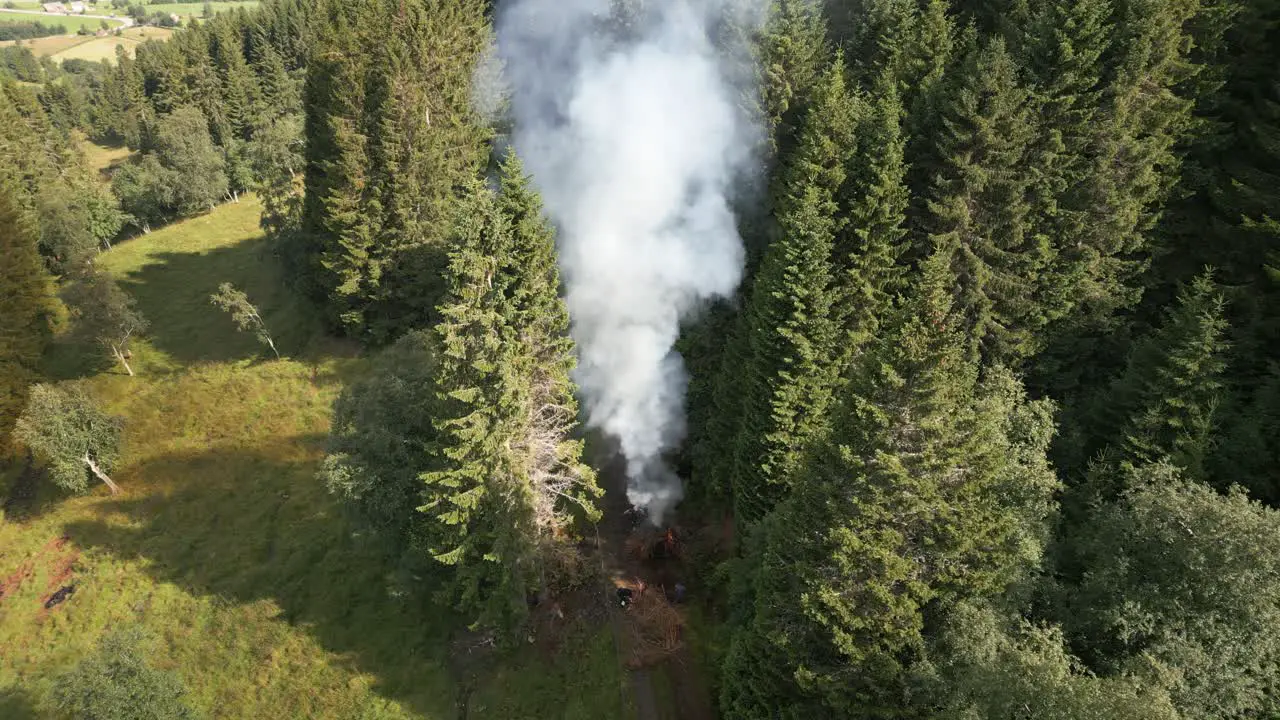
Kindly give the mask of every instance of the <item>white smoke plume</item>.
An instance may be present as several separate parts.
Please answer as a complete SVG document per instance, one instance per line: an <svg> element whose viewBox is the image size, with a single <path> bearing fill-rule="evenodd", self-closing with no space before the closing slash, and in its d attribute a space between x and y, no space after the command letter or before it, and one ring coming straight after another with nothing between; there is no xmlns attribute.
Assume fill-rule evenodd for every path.
<svg viewBox="0 0 1280 720"><path fill-rule="evenodd" d="M663 458L683 440L686 375L681 357L673 350L681 320L710 300L733 294L741 278L744 251L728 200L735 180L749 168L759 131L740 108L737 60L714 43L715 24L734 0L656 0L630 16L630 24L620 32L612 0L509 0L498 9L497 42L510 88L514 144L535 179L560 238L560 261L580 364L577 377L590 425L616 438L627 462L628 499L657 522L683 495L681 483Z"/></svg>

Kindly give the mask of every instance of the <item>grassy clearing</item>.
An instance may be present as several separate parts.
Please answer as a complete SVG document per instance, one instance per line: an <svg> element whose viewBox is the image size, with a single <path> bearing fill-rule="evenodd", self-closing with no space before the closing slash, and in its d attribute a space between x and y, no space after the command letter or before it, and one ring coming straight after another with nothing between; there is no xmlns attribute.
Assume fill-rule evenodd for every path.
<svg viewBox="0 0 1280 720"><path fill-rule="evenodd" d="M114 60L116 56L116 46L123 46L131 58L139 42L134 40L117 37L104 37L100 38L91 38L84 42L79 43L50 54L53 59L60 62L69 59L79 59L91 62L98 62L102 60Z"/></svg>
<svg viewBox="0 0 1280 720"><path fill-rule="evenodd" d="M89 38L68 47L48 53L56 62L74 58L93 62L116 59L116 46L123 47L129 56L133 57L137 47L147 40L166 41L174 31L168 28L142 27L131 27L123 30L117 35ZM42 54L32 49L37 55Z"/></svg>
<svg viewBox="0 0 1280 720"><path fill-rule="evenodd" d="M78 58L94 61L104 59L111 60L115 59L115 49L117 45L123 46L131 57L139 44L148 40L166 41L174 31L168 28L146 27L131 27L120 31L120 35L113 34L105 37L66 35L53 36L29 40L0 42L0 46L20 44L31 49L36 56L50 56L55 60L59 61L69 58Z"/></svg>
<svg viewBox="0 0 1280 720"><path fill-rule="evenodd" d="M39 57L53 55L57 53L95 39L90 36L66 35L56 35L37 39L0 41L0 46L22 45L30 49L34 55Z"/></svg>
<svg viewBox="0 0 1280 720"><path fill-rule="evenodd" d="M486 683L469 697L469 716L479 718L556 718L562 720L598 720L602 718L629 717L628 679L618 672L616 648L610 627L604 626L576 631L552 658L539 649L531 648L518 654L486 679Z"/></svg>
<svg viewBox="0 0 1280 720"><path fill-rule="evenodd" d="M73 33L83 28L94 30L100 29L102 20L96 17L88 18L75 15L70 16L47 14L40 12L25 13L3 12L0 16L0 24L38 21L45 25L61 25L69 33ZM109 25L122 25L124 21L106 20Z"/></svg>
<svg viewBox="0 0 1280 720"><path fill-rule="evenodd" d="M194 17L199 18L203 16L204 2L180 2L178 3L169 3L151 4L146 6L149 15L156 12L176 14L184 18ZM255 0L246 0L242 2L236 1L218 1L209 3L215 13L239 8L250 9L255 8L259 3Z"/></svg>
<svg viewBox="0 0 1280 720"><path fill-rule="evenodd" d="M79 131L75 131L87 164L89 168L97 173L99 177L104 183L109 182L111 171L122 163L132 154L128 147L123 146L115 147L103 146L87 141Z"/></svg>
<svg viewBox="0 0 1280 720"><path fill-rule="evenodd" d="M386 554L345 520L338 506L315 478L335 396L364 363L345 343L325 338L307 308L285 291L283 273L256 226L260 205L250 196L215 211L119 244L98 260L137 300L153 326L147 338L134 346L134 379L78 347L56 346L49 356L48 372L58 378L84 377L96 397L127 420L123 463L114 474L123 494L112 498L101 488L81 497L49 497L21 522L0 518L0 716L6 720L50 716L49 695L55 676L90 651L104 631L119 624L141 624L155 639L152 662L180 673L199 708L214 718L329 718L434 720L457 717L462 690L450 669L449 640L457 623L441 609L388 595ZM624 682L607 628L584 627L551 657L532 645L478 670L479 681L467 681L472 718L622 718L620 690ZM268 360L253 338L240 333L207 300L222 281L232 281L258 303L288 360ZM49 593L72 582L77 592L52 611L42 606Z"/></svg>

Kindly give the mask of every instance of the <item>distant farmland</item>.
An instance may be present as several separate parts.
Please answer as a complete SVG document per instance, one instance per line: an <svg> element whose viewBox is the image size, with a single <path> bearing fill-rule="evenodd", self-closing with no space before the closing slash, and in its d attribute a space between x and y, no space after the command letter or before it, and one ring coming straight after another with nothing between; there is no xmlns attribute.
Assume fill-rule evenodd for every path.
<svg viewBox="0 0 1280 720"><path fill-rule="evenodd" d="M90 18L74 15L58 15L35 12L2 12L0 16L0 24L39 22L48 26L60 25L65 28L67 33L74 33L83 28L94 30L100 29L102 20L95 17ZM105 21L114 27L123 24L123 20L109 20Z"/></svg>
<svg viewBox="0 0 1280 720"><path fill-rule="evenodd" d="M205 3L201 2L179 2L173 3L149 4L145 6L149 16L157 12L168 14L176 14L185 19L193 17L198 18L202 16ZM246 9L255 8L259 4L257 0L247 0L243 1L222 1L210 2L213 12L217 13L242 7Z"/></svg>
<svg viewBox="0 0 1280 720"><path fill-rule="evenodd" d="M167 40L173 33L172 29L152 27L131 27L123 30L119 36L113 34L105 37L81 36L71 35L53 36L31 40L0 42L0 46L14 44L18 42L31 49L36 56L48 56L57 61L73 58L95 61L103 59L114 59L116 46L123 46L131 56L138 45L147 40Z"/></svg>

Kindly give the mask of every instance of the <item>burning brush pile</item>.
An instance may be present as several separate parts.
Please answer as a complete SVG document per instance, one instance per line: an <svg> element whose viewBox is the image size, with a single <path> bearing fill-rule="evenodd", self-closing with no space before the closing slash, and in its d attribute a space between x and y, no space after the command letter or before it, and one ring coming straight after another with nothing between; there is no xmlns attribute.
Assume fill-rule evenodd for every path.
<svg viewBox="0 0 1280 720"><path fill-rule="evenodd" d="M657 664L680 649L683 643L684 617L668 598L666 588L647 586L641 579L630 582L618 581L618 593L624 609L625 649L628 666L634 668Z"/></svg>
<svg viewBox="0 0 1280 720"><path fill-rule="evenodd" d="M635 529L626 542L626 552L652 582L639 579L616 581L618 601L624 610L625 640L628 666L635 668L658 663L682 648L685 619L676 605L684 601L685 587L672 572L678 572L679 563L666 562L680 559L681 549L677 534L673 529L660 530L651 527Z"/></svg>

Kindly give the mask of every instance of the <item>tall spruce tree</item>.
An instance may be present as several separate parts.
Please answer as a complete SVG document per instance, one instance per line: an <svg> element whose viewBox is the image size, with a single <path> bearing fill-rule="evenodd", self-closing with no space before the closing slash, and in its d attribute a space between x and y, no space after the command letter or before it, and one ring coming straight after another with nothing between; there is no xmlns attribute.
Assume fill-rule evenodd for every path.
<svg viewBox="0 0 1280 720"><path fill-rule="evenodd" d="M905 270L898 262L906 250L906 214L909 203L909 192L905 184L905 139L901 129L903 109L892 72L885 69L874 87L859 126L857 151L849 163L848 178L840 203L847 219L834 244L833 258L836 269L834 284L837 297L834 314L843 338L838 344L842 370L847 367L849 358L874 335L896 295L903 289Z"/></svg>
<svg viewBox="0 0 1280 720"><path fill-rule="evenodd" d="M10 432L25 407L29 387L39 378L39 361L51 337L51 324L56 305L51 281L40 258L30 220L21 208L16 187L11 182L0 182L0 246L0 316L5 320L0 325L0 452L9 450Z"/></svg>
<svg viewBox="0 0 1280 720"><path fill-rule="evenodd" d="M761 102L775 157L784 157L796 141L808 109L810 91L817 84L829 57L825 23L818 0L774 0L768 25L761 40L760 63L762 67L761 88Z"/></svg>
<svg viewBox="0 0 1280 720"><path fill-rule="evenodd" d="M1048 309L1039 301L1044 273L1053 256L1046 238L1036 233L1032 222L1034 170L1029 163L1036 130L1031 94L1020 84L1017 69L1002 40L996 38L983 47L970 47L964 64L951 84L931 163L936 170L923 223L928 232L927 247L951 256L958 313L966 320L967 334L985 359L994 362L1016 362L1036 351L1039 341L1036 332L1049 320Z"/></svg>
<svg viewBox="0 0 1280 720"><path fill-rule="evenodd" d="M1163 325L1136 345L1123 375L1096 400L1100 421L1094 425L1099 432L1094 448L1110 442L1118 453L1117 458L1141 465L1169 458L1188 478L1205 479L1204 463L1215 439L1215 413L1224 395L1223 375L1227 347L1223 297L1210 274L1204 273L1180 294L1178 306L1170 310Z"/></svg>
<svg viewBox="0 0 1280 720"><path fill-rule="evenodd" d="M313 293L327 304L331 321L342 332L374 341L385 341L432 318L443 289L440 277L447 262L445 237L459 186L478 169L485 156L486 133L471 117L469 92L473 66L488 36L484 5L480 0L418 0L405 4L374 0L334 10L308 65L306 98L307 168L303 234L311 240L303 252L313 259Z"/></svg>
<svg viewBox="0 0 1280 720"><path fill-rule="evenodd" d="M374 228L362 205L364 190L369 181L366 130L363 117L367 57L360 44L358 11L368 6L367 2L333 9L317 40L309 61L304 99L307 167L306 171L303 216L304 255L308 260L306 283L316 299L324 303L332 323L346 333L357 334L363 326L371 284L377 284L381 275L373 259Z"/></svg>
<svg viewBox="0 0 1280 720"><path fill-rule="evenodd" d="M511 631L525 616L525 594L539 585L544 551L559 539L575 512L596 517L593 499L599 494L592 472L580 460L582 445L571 437L576 420L571 380L572 349L565 335L568 314L558 295L552 236L518 163L512 159L503 165L503 198L498 198L478 180L471 184L465 206L459 212L456 243L450 265L450 287L437 330L440 342L436 383L441 411L436 420L435 467L424 474L423 510L430 520L420 525L419 541L437 560L454 568L448 593L459 608L473 616L478 624Z"/></svg>
<svg viewBox="0 0 1280 720"><path fill-rule="evenodd" d="M838 374L836 322L833 316L833 241L842 223L837 218L837 199L846 178L846 167L856 150L855 132L860 108L846 85L842 58L838 56L813 90L813 102L800 135L793 163L786 169L785 194L778 200L781 236L768 248L745 315L746 348L749 353L748 365L735 371L743 376L737 389L744 401L733 449L734 460L731 472L735 512L740 523L747 527L762 518L785 492L800 452L825 423L828 402Z"/></svg>
<svg viewBox="0 0 1280 720"><path fill-rule="evenodd" d="M1059 1L1036 4L1021 31L1015 34L1021 63L1031 83L1040 127L1030 159L1040 175L1039 206L1032 220L1034 231L1046 237L1054 250L1054 264L1047 272L1041 299L1055 318L1069 318L1078 303L1114 307L1121 303L1114 296L1122 291L1109 285L1115 278L1111 268L1116 259L1102 256L1100 242L1087 240L1095 230L1097 194L1095 165L1098 152L1097 125L1101 119L1105 62L1113 32L1110 0Z"/></svg>
<svg viewBox="0 0 1280 720"><path fill-rule="evenodd" d="M726 714L739 718L902 717L910 714L904 698L905 669L923 650L924 606L1001 593L1039 559L1056 482L1044 456L1052 430L1050 404L1027 402L1015 379L999 370L979 384L977 365L966 357L963 318L951 310L949 260L941 253L928 260L918 293L863 362L842 402L831 439L811 453L792 494L763 522L753 609L747 622L736 634L726 660L721 704Z"/></svg>
<svg viewBox="0 0 1280 720"><path fill-rule="evenodd" d="M510 227L511 241L509 265L503 269L513 277L507 293L512 312L508 320L524 362L519 369L527 389L516 449L534 501L536 523L543 543L565 530L575 516L594 520L600 517L593 501L601 495L593 470L582 461L583 441L574 438L578 417L578 408L571 374L576 365L573 342L569 334L569 313L560 291L554 232L543 212L542 204L518 157L511 151L501 163L500 194L497 199L497 212Z"/></svg>
<svg viewBox="0 0 1280 720"><path fill-rule="evenodd" d="M510 232L496 211L493 193L477 180L469 186L470 196L460 210L448 277L450 285L437 329L440 345L436 384L442 409L436 421L436 468L421 475L425 485L421 510L431 518L422 528L419 540L437 561L454 568L448 594L459 609L474 616L477 623L512 630L523 618L524 596L534 583L534 550L537 544L533 505L527 488L521 487L510 449L521 411L521 384L516 372L520 359L507 322L511 311L506 294L511 277L503 271L510 257Z"/></svg>
<svg viewBox="0 0 1280 720"><path fill-rule="evenodd" d="M1052 339L1036 368L1036 384L1059 396L1071 392L1076 385L1099 383L1127 353L1116 312L1133 306L1141 298L1142 270L1147 266L1152 245L1152 233L1182 167L1178 147L1194 128L1192 87L1199 68L1191 60L1194 23L1201 5L1197 0L1126 0L1111 4L1111 41L1104 56L1100 105L1086 143L1088 161L1076 206L1084 212L1076 240L1062 244L1060 258L1066 286L1075 288L1071 312L1054 324L1047 336Z"/></svg>

